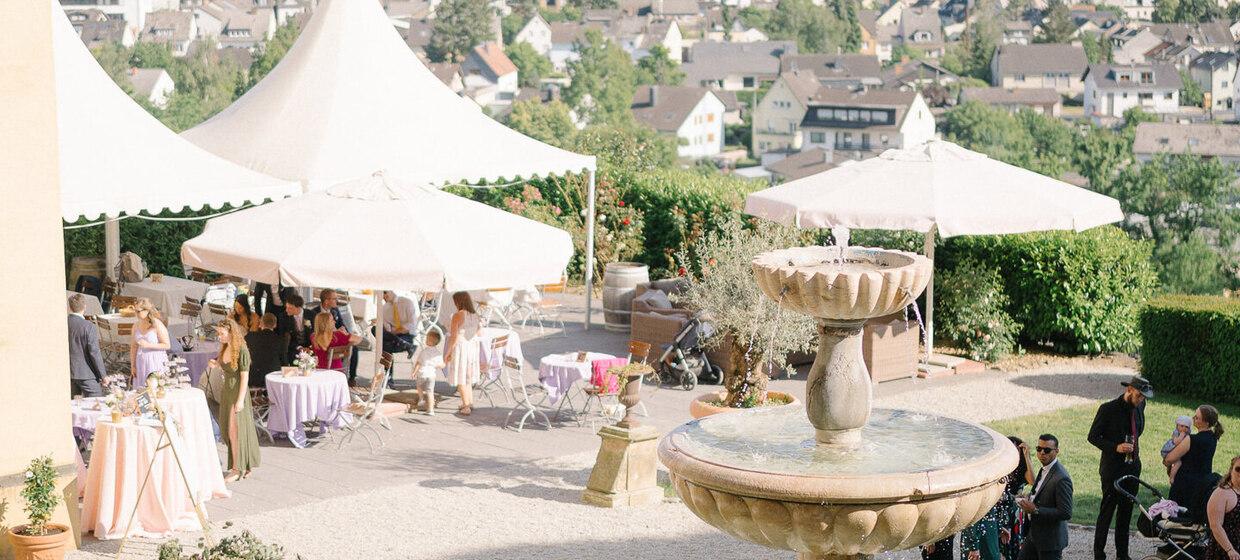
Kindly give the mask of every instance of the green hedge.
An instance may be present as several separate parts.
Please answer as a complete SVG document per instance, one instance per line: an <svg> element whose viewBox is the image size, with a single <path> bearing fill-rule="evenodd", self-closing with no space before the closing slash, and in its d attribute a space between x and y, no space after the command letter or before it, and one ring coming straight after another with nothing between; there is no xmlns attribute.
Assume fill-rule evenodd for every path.
<svg viewBox="0 0 1240 560"><path fill-rule="evenodd" d="M120 221L120 238L121 250L133 252L143 258L151 272L180 276L184 276L180 256L180 248L185 241L200 234L205 226L206 220L182 221L174 222L145 220L132 218ZM100 224L94 226L64 231L66 276L72 258L78 256L104 256L104 226ZM185 217L213 215L224 210L205 209L197 212L161 213L159 217Z"/></svg>
<svg viewBox="0 0 1240 560"><path fill-rule="evenodd" d="M1177 295L1157 298L1148 303L1140 313L1140 331L1142 343L1141 370L1159 389L1212 402L1240 403L1240 319L1240 300L1213 296L1193 296Z"/></svg>
<svg viewBox="0 0 1240 560"><path fill-rule="evenodd" d="M940 269L954 267L957 262L970 258L995 268L1003 279L1010 302L1010 314L1022 327L1021 340L1029 344L1049 343L1060 352L1091 354L1112 351L1134 351L1139 347L1138 318L1141 307L1157 289L1157 277L1150 261L1152 246L1149 242L1134 241L1118 228L1105 226L1081 232L1054 232L999 236L972 236L949 239L940 255Z"/></svg>

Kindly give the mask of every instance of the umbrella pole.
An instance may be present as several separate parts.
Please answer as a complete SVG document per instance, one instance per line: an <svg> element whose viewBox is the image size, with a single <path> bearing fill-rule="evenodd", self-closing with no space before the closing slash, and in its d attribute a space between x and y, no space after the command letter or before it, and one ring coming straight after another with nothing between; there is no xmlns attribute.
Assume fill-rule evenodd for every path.
<svg viewBox="0 0 1240 560"><path fill-rule="evenodd" d="M384 309L383 290L375 290L374 295L376 306L375 339L374 358L374 376L379 376L382 367L381 360L383 350L384 326Z"/></svg>
<svg viewBox="0 0 1240 560"><path fill-rule="evenodd" d="M932 261L931 275L926 290L926 360L928 366L933 350L934 332L933 317L934 295L934 271L933 266L934 254L935 236L938 225L932 225L926 234L924 244L925 256Z"/></svg>
<svg viewBox="0 0 1240 560"><path fill-rule="evenodd" d="M591 325L593 275L595 266L594 243L595 203L595 170L590 170L588 174L587 209L586 232L585 248L586 252L586 265L584 273L584 280L586 299L584 329L588 331Z"/></svg>

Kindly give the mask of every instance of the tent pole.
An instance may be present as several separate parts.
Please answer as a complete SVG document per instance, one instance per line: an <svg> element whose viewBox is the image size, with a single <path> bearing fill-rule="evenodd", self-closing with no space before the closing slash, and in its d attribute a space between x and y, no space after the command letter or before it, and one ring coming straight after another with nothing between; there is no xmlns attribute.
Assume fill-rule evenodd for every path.
<svg viewBox="0 0 1240 560"><path fill-rule="evenodd" d="M926 234L924 244L925 256L932 261L932 267L931 274L926 291L926 357L928 365L933 352L934 332L933 318L934 296L934 271L933 266L934 254L935 236L938 225L932 225Z"/></svg>
<svg viewBox="0 0 1240 560"><path fill-rule="evenodd" d="M109 279L116 280L115 275L115 268L119 261L120 249L120 243L119 218L109 218L104 222L105 244L105 277Z"/></svg>
<svg viewBox="0 0 1240 560"><path fill-rule="evenodd" d="M376 306L375 337L374 356L374 376L378 376L382 369L381 359L383 351L384 326L384 303L383 296L384 290L375 290L374 295Z"/></svg>
<svg viewBox="0 0 1240 560"><path fill-rule="evenodd" d="M590 170L588 174L587 209L586 236L585 244L586 252L586 265L584 273L584 283L586 294L584 329L588 331L591 325L593 276L595 267L594 242L595 206L595 170Z"/></svg>

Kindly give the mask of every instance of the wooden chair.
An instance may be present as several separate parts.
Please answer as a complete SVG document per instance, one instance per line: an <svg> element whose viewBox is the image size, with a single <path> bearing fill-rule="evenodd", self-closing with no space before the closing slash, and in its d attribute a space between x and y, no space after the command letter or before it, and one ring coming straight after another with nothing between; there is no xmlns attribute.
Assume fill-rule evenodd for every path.
<svg viewBox="0 0 1240 560"><path fill-rule="evenodd" d="M110 323L102 318L97 318L96 323L100 336L100 348L105 364L105 368L112 373L130 373L130 367L129 356L130 344L128 339L124 337L132 337L132 323L118 323L117 328L114 332ZM126 332L123 338L121 334L122 329Z"/></svg>
<svg viewBox="0 0 1240 560"><path fill-rule="evenodd" d="M480 370L481 376L475 390L487 398L493 408L495 404L491 392L498 391L504 399L505 405L509 402L507 394L512 388L506 386L502 364L498 371L492 370L489 364L480 364ZM491 354L503 357L508 343L508 335L502 335L491 340Z"/></svg>
<svg viewBox="0 0 1240 560"><path fill-rule="evenodd" d="M349 370L349 363L352 349L351 345L331 347L328 351L327 362L329 368L347 374ZM341 364L340 368L331 368L331 364L337 360L340 360Z"/></svg>
<svg viewBox="0 0 1240 560"><path fill-rule="evenodd" d="M392 368L394 363L394 359L392 354L388 352L383 352L379 358L379 362L382 368L390 377L393 373ZM350 392L354 394L363 396L369 394L371 388L365 387L351 387Z"/></svg>
<svg viewBox="0 0 1240 560"><path fill-rule="evenodd" d="M113 311L118 311L121 309L128 307L132 307L136 305L138 301L138 297L119 295L115 295L110 300Z"/></svg>
<svg viewBox="0 0 1240 560"><path fill-rule="evenodd" d="M506 417L504 424L505 429L509 424L512 415L519 411L524 411L519 421L517 428L518 433L521 432L526 421L533 417L536 421L540 415L547 428L551 429L551 421L545 412L531 400L529 390L524 381L521 364L514 358L505 356L503 361L502 372L507 384L511 389L515 404Z"/></svg>
<svg viewBox="0 0 1240 560"><path fill-rule="evenodd" d="M181 304L180 316L186 319L189 331L193 332L196 323L200 322L202 308L200 304L187 301Z"/></svg>
<svg viewBox="0 0 1240 560"><path fill-rule="evenodd" d="M212 323L215 323L227 319L229 311L229 308L225 305L221 303L208 303L208 314Z"/></svg>
<svg viewBox="0 0 1240 560"><path fill-rule="evenodd" d="M209 283L208 280L213 274L204 269L193 267L190 271L190 279L197 282L204 283Z"/></svg>
<svg viewBox="0 0 1240 560"><path fill-rule="evenodd" d="M118 295L120 291L120 287L119 283L111 279L104 279L101 291L101 298L100 296L101 306L106 310L111 309L110 304L112 298Z"/></svg>

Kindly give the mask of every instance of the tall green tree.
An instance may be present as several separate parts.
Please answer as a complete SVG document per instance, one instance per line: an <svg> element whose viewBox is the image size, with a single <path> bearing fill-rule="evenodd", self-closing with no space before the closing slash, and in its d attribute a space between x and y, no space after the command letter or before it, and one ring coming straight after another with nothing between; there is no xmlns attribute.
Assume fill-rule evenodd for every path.
<svg viewBox="0 0 1240 560"><path fill-rule="evenodd" d="M426 48L426 54L434 62L461 62L474 47L486 41L492 37L491 19L495 14L486 0L443 0L436 9L430 40Z"/></svg>
<svg viewBox="0 0 1240 560"><path fill-rule="evenodd" d="M858 16L858 9L857 0L833 0L832 7L835 21L836 33L838 37L838 47L847 52L857 52L861 45L861 31Z"/></svg>
<svg viewBox="0 0 1240 560"><path fill-rule="evenodd" d="M644 85L679 85L685 80L685 75L676 62L671 59L668 49L659 43L651 47L647 56L638 61L636 69L636 83Z"/></svg>
<svg viewBox="0 0 1240 560"><path fill-rule="evenodd" d="M1076 28L1067 5L1061 0L1049 0L1046 15L1042 23L1043 34L1036 38L1039 42L1050 43L1068 43L1072 41Z"/></svg>
<svg viewBox="0 0 1240 560"><path fill-rule="evenodd" d="M1138 235L1146 229L1158 246L1174 243L1187 242L1194 232L1210 230L1217 233L1220 246L1229 247L1240 232L1240 213L1230 206L1240 198L1240 189L1236 182L1236 168L1213 158L1205 159L1193 153L1181 154L1161 154L1142 164L1127 166L1106 194L1119 199L1124 210L1147 217L1149 222L1136 228Z"/></svg>
<svg viewBox="0 0 1240 560"><path fill-rule="evenodd" d="M100 65L119 87L128 94L133 95L132 85L126 75L130 68L130 50L119 43L106 43L92 49L91 53Z"/></svg>
<svg viewBox="0 0 1240 560"><path fill-rule="evenodd" d="M1102 38L1091 32L1085 32L1080 35L1081 46L1085 52L1087 60L1090 64L1103 63L1107 63L1112 61L1112 46L1109 40Z"/></svg>
<svg viewBox="0 0 1240 560"><path fill-rule="evenodd" d="M528 43L522 41L511 44L505 48L505 53L518 69L519 83L521 87L538 87L542 78L550 75L553 69L550 60L539 53Z"/></svg>
<svg viewBox="0 0 1240 560"><path fill-rule="evenodd" d="M245 89L249 89L269 73L282 59L299 36L300 28L295 18L290 18L286 23L278 27L272 38L264 43L260 49L258 56L253 59L250 66L248 80Z"/></svg>
<svg viewBox="0 0 1240 560"><path fill-rule="evenodd" d="M1181 70L1180 74L1182 82L1182 87L1180 90L1180 105L1202 107L1204 100L1204 92L1202 88L1187 71Z"/></svg>
<svg viewBox="0 0 1240 560"><path fill-rule="evenodd" d="M1159 0L1152 16L1153 21L1157 23L1198 23L1212 21L1225 18L1226 14L1213 0Z"/></svg>
<svg viewBox="0 0 1240 560"><path fill-rule="evenodd" d="M833 52L835 47L843 44L844 37L839 36L838 20L830 9L816 5L810 0L780 0L774 9L765 13L749 8L742 10L742 19L749 25L757 27L772 39L796 41L799 52L810 53Z"/></svg>
<svg viewBox="0 0 1240 560"><path fill-rule="evenodd" d="M579 41L576 46L579 58L569 63L568 67L571 83L563 92L563 98L587 123L594 124L627 122L632 119L631 107L635 88L635 73L630 57L621 47L606 39L596 30L590 30L583 41Z"/></svg>

